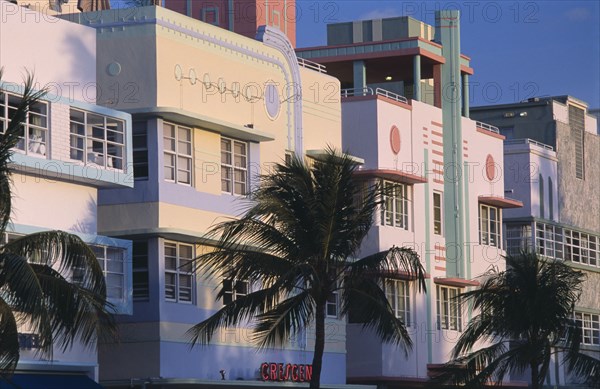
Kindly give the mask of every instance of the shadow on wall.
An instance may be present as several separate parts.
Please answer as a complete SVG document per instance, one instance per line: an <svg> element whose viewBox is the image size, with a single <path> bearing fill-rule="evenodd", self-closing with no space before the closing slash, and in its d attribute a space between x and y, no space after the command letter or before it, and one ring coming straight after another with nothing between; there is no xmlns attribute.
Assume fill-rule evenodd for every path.
<svg viewBox="0 0 600 389"><path fill-rule="evenodd" d="M85 216L81 219L78 219L76 223L69 227L69 230L73 232L93 235L97 235L97 202L95 198L90 195L86 204L87 211L79 214Z"/></svg>

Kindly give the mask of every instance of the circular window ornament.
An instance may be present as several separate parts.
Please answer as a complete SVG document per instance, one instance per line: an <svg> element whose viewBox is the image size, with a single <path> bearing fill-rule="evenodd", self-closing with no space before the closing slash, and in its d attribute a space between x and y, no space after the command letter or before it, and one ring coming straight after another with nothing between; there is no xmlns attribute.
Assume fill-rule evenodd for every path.
<svg viewBox="0 0 600 389"><path fill-rule="evenodd" d="M391 128L390 133L390 145L392 150L394 154L399 154L401 147L401 139L400 132L397 126L393 125Z"/></svg>
<svg viewBox="0 0 600 389"><path fill-rule="evenodd" d="M280 111L280 104L279 93L275 84L267 84L265 89L264 98L265 108L268 115L270 119L274 120L278 115Z"/></svg>
<svg viewBox="0 0 600 389"><path fill-rule="evenodd" d="M491 154L488 154L486 158L486 165L485 163L486 171L486 177L489 181L493 181L495 179L496 173L495 161Z"/></svg>
<svg viewBox="0 0 600 389"><path fill-rule="evenodd" d="M121 72L122 68L119 62L111 62L107 67L107 73L112 76L118 76Z"/></svg>

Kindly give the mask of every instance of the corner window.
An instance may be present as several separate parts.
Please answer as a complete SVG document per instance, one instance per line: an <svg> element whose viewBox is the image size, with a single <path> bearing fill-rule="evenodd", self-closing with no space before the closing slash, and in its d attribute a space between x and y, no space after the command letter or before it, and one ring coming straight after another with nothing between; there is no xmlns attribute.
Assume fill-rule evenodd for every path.
<svg viewBox="0 0 600 389"><path fill-rule="evenodd" d="M192 303L193 299L193 288L194 280L192 259L194 259L194 248L192 245L173 242L164 242L164 249L165 285L165 300L184 303Z"/></svg>
<svg viewBox="0 0 600 389"><path fill-rule="evenodd" d="M250 284L248 280L240 280L233 278L227 278L223 280L223 304L226 305L236 300L241 297L248 295L250 291Z"/></svg>
<svg viewBox="0 0 600 389"><path fill-rule="evenodd" d="M243 195L247 194L247 183L248 179L247 175L248 165L248 143L226 138L221 138L221 176L222 192L238 195Z"/></svg>
<svg viewBox="0 0 600 389"><path fill-rule="evenodd" d="M409 285L407 281L401 280L387 279L385 282L385 290L386 296L396 317L402 320L408 328L410 325L411 318L410 313L410 308Z"/></svg>
<svg viewBox="0 0 600 389"><path fill-rule="evenodd" d="M458 297L460 293L458 288L437 285L437 313L438 329L442 329L460 331L462 330L462 325L461 304Z"/></svg>
<svg viewBox="0 0 600 389"><path fill-rule="evenodd" d="M433 211L434 221L433 225L434 229L434 234L438 235L442 235L442 194L439 192L433 192Z"/></svg>
<svg viewBox="0 0 600 389"><path fill-rule="evenodd" d="M575 319L582 331L582 344L589 345L600 345L600 314L593 314L577 312L575 314Z"/></svg>
<svg viewBox="0 0 600 389"><path fill-rule="evenodd" d="M493 246L501 248L501 210L496 207L480 204L479 215L480 237L480 244Z"/></svg>
<svg viewBox="0 0 600 389"><path fill-rule="evenodd" d="M125 162L124 155L124 145L125 141L124 126L124 121L88 112L75 109L70 109L70 158L74 160L78 160L88 164L93 164L101 166L105 168L113 168L123 170Z"/></svg>
<svg viewBox="0 0 600 389"><path fill-rule="evenodd" d="M15 148L23 151L27 154L45 156L48 150L48 104L42 101L38 101L30 105L25 121L22 124L20 132L20 139ZM4 133L10 123L10 119L15 113L18 107L23 102L22 97L2 92L0 92L0 133Z"/></svg>
<svg viewBox="0 0 600 389"><path fill-rule="evenodd" d="M165 180L186 185L192 185L192 168L193 164L192 151L192 131L190 128L164 123L163 128L164 167L164 176Z"/></svg>
<svg viewBox="0 0 600 389"><path fill-rule="evenodd" d="M383 191L384 203L382 208L381 217L382 225L388 226L392 226L408 230L409 216L409 195L408 186L404 184L385 181L383 183Z"/></svg>

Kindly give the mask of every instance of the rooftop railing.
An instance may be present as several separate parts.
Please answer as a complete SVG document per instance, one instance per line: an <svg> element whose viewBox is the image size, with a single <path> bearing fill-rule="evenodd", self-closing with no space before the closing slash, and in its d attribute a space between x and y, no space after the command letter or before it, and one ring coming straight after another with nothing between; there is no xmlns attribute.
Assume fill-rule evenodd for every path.
<svg viewBox="0 0 600 389"><path fill-rule="evenodd" d="M498 128L498 127L485 123L477 121L476 123L476 127L499 134L500 132Z"/></svg>
<svg viewBox="0 0 600 389"><path fill-rule="evenodd" d="M504 143L505 145L524 144L531 144L547 150L554 151L553 147L549 145L545 144L529 138L519 138L521 139L517 139L505 140Z"/></svg>
<svg viewBox="0 0 600 389"><path fill-rule="evenodd" d="M341 96L345 98L346 97L365 96L376 95L381 96L403 103L408 104L408 99L401 95L395 93L381 88L374 89L370 87L366 87L362 88L357 88L341 89Z"/></svg>

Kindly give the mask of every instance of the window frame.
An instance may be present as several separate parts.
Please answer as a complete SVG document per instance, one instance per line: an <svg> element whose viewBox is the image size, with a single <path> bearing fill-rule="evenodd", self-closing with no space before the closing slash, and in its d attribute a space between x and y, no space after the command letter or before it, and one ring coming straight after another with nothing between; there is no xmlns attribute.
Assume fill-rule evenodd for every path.
<svg viewBox="0 0 600 389"><path fill-rule="evenodd" d="M193 129L190 127L180 125L168 122L162 122L163 136L163 177L165 181L175 183L180 185L193 186L194 182L194 154ZM180 130L187 130L189 133L189 141L180 139ZM180 144L189 144L190 152L188 155L180 151ZM189 182L184 181L179 178L179 172L185 172L189 177ZM174 137L167 137L166 127L173 127L174 133ZM181 168L182 162L180 159L189 162L189 170ZM167 140L172 141L174 149L167 149L166 144ZM167 169L172 169L173 178L168 178L166 173ZM173 158L173 165L167 165L167 157Z"/></svg>
<svg viewBox="0 0 600 389"><path fill-rule="evenodd" d="M394 313L395 317L400 319L405 323L406 327L411 327L411 311L410 288L410 284L408 280L390 279L384 279L384 288L386 297ZM405 309L401 309L399 305L399 301L403 301ZM398 287L402 284L402 288Z"/></svg>
<svg viewBox="0 0 600 389"><path fill-rule="evenodd" d="M224 193L236 196L246 196L249 192L249 142L239 140L222 136L220 144L221 162L221 191ZM235 146L237 145L243 145L245 152L245 154L236 153ZM244 180L236 180L236 171L244 175ZM245 159L245 164L237 164L235 160L239 157ZM225 142L230 144L229 150L224 150L223 146ZM237 188L238 184L243 185L243 190L239 194ZM229 154L229 163L225 155ZM230 187L226 189L224 186L225 184ZM228 178L227 176L227 171L230 171Z"/></svg>
<svg viewBox="0 0 600 389"><path fill-rule="evenodd" d="M93 244L89 247L93 250L102 269L106 284L107 294L107 300L124 300L125 298L127 288L126 281L125 256L125 249L120 247L101 245ZM109 294L109 289L115 289L110 287L109 279L111 275L113 276L120 276L121 278L120 286L121 292L119 297L111 297ZM120 261L109 258L109 250L114 250L119 251L121 257ZM120 262L121 272L115 271L109 266L109 262ZM100 256L98 255L101 250Z"/></svg>
<svg viewBox="0 0 600 389"><path fill-rule="evenodd" d="M600 314L596 313L592 313L577 311L575 311L574 316L575 321L579 324L582 332L581 344L591 346L600 346Z"/></svg>
<svg viewBox="0 0 600 389"><path fill-rule="evenodd" d="M69 107L69 159L82 162L85 164L93 164L104 168L125 171L127 162L126 155L126 124L124 120L109 116L73 107ZM90 124L89 116L101 117L103 122L102 125L98 125ZM94 136L94 129L101 129L104 133L102 138ZM74 111L83 115L83 121L74 120ZM113 134L118 140L119 134L122 139L122 143L114 139L109 139L109 134ZM118 129L120 124L121 131L111 129L111 124L116 124ZM97 145L102 145L102 152L96 150ZM76 156L77 152L81 152L81 159ZM82 146L76 145L80 141L84 141ZM112 148L121 152L111 152ZM98 163L97 158L101 158L101 163ZM120 161L121 166L117 167ZM83 134L79 133L82 129Z"/></svg>
<svg viewBox="0 0 600 389"><path fill-rule="evenodd" d="M403 229L408 231L411 219L410 216L411 198L410 193L410 185L392 181L382 180L383 199L380 216L381 220L381 225L394 227ZM392 211L388 209L391 205ZM400 193L396 192L400 189Z"/></svg>
<svg viewBox="0 0 600 389"><path fill-rule="evenodd" d="M325 308L325 317L327 318L338 319L339 317L339 295L338 290L334 290L328 297L326 301ZM331 309L332 311L329 310Z"/></svg>
<svg viewBox="0 0 600 389"><path fill-rule="evenodd" d="M192 261L195 255L195 246L192 244L165 240L162 245L164 269L164 291L163 296L165 301L191 305L195 304L195 273L192 266ZM189 300L181 297L186 295L182 292L181 277L189 277ZM167 275L171 274L174 278L174 284L168 284L173 286L173 293L174 297L168 297L167 282ZM191 248L191 255L186 258L181 257L181 247L187 247ZM174 267L170 268L167 268L167 261L168 257L174 259ZM175 248L175 256L167 255L167 247ZM191 271L183 271L183 266L188 265L191 267ZM182 259L189 261L185 264L180 263Z"/></svg>
<svg viewBox="0 0 600 389"><path fill-rule="evenodd" d="M502 208L480 203L479 206L479 243L482 245L487 245L495 247L502 248ZM491 215L492 209L496 214L495 222L492 220ZM483 217L484 211L487 213L487 217ZM495 232L492 232L492 226L495 227ZM495 237L495 241L492 241L492 237Z"/></svg>
<svg viewBox="0 0 600 389"><path fill-rule="evenodd" d="M433 191L432 201L433 207L432 206L433 212L433 231L435 235L444 236L443 211L443 193L439 191ZM439 210L439 219L436 218L436 209ZM439 205L436 205L436 196L439 200ZM439 225L439 227L436 226Z"/></svg>
<svg viewBox="0 0 600 389"><path fill-rule="evenodd" d="M437 324L438 330L448 330L462 332L462 302L460 298L461 291L460 288L443 285L437 285L436 291L437 313ZM446 293L444 296L444 290Z"/></svg>
<svg viewBox="0 0 600 389"><path fill-rule="evenodd" d="M50 127L49 123L50 119L50 103L44 100L38 100L31 106L26 115L25 122L21 124L23 131L22 135L14 149L18 150L25 154L45 158L49 156ZM9 98L18 98L22 103L22 96L4 91L0 91L0 127L0 133L3 134L11 121L10 116L11 109L15 110L16 106L10 105ZM29 134L35 130L44 134L38 139L32 139L33 135ZM45 125L32 123L32 116L41 118ZM35 112L32 108L36 106L44 107L43 112Z"/></svg>
<svg viewBox="0 0 600 389"><path fill-rule="evenodd" d="M235 301L240 297L246 296L251 293L251 281L243 279L239 279L232 277L223 277L222 282L222 288L223 294L222 301L224 306ZM245 286L246 293L240 293L238 289L238 284L246 285ZM226 283L230 283L230 287L226 287Z"/></svg>

